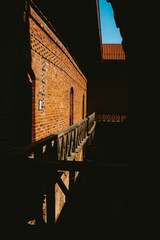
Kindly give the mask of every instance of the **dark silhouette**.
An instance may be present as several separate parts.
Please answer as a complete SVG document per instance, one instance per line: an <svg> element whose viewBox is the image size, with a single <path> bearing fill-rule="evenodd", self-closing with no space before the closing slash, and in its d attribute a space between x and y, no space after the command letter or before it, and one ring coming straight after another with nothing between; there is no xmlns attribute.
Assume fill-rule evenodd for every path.
<svg viewBox="0 0 160 240"><path fill-rule="evenodd" d="M34 1L53 25L73 54L76 60L83 70L88 81L88 114L95 110L92 101L97 82L104 88L104 79L115 81L114 75L115 65L122 69L127 68L126 81L129 85L129 91L126 95L125 105L114 105L115 114L125 110L128 116L128 122L123 125L102 123L97 126L97 133L93 150L88 146L86 157L89 161L102 162L102 167L98 169L82 169L77 181L67 198L68 201L59 218L57 224L45 224L42 218L43 193L48 193L50 203L49 212L52 219L54 212L54 193L53 189L57 173L49 168L44 172L42 167L33 166L24 152L25 147L31 140L31 80L34 84L34 74L31 68L31 61L29 27L28 19L29 13L28 3L22 0L12 1L1 2L2 29L2 48L1 57L2 61L1 74L1 115L0 119L1 125L0 152L2 164L1 168L2 218L4 227L1 236L5 239L49 239L53 238L60 239L66 238L75 239L99 239L104 238L109 239L155 239L159 234L160 205L159 192L160 185L159 174L159 139L160 131L158 114L159 110L159 44L158 40L159 18L159 8L157 0L143 1L111 0L117 25L120 29L123 40L122 45L127 59L124 63L106 62L102 65L100 40L97 15L96 1L77 0L63 1ZM96 111L101 108L104 96L100 90L96 103ZM29 226L27 222L36 218L37 222L35 226ZM113 156L112 166L104 167L103 162L110 162ZM105 111L111 108L111 103L107 102ZM108 63L113 71L105 71L105 65L109 70ZM123 161L129 165L123 165ZM20 156L18 150L22 151ZM115 80L120 82L120 78Z"/></svg>

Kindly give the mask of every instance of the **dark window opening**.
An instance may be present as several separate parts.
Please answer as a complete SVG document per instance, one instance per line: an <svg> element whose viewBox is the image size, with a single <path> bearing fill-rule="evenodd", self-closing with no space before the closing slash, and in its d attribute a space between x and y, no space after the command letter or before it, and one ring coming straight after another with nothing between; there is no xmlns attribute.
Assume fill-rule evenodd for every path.
<svg viewBox="0 0 160 240"><path fill-rule="evenodd" d="M70 125L73 125L74 119L74 93L73 86L70 91Z"/></svg>
<svg viewBox="0 0 160 240"><path fill-rule="evenodd" d="M83 94L82 107L82 118L83 120L85 116L84 115L85 100L85 96Z"/></svg>

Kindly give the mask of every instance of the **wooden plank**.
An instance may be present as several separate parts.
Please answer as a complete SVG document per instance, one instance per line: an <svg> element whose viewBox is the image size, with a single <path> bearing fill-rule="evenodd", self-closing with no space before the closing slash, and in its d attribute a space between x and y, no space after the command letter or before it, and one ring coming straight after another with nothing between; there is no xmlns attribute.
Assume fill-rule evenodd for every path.
<svg viewBox="0 0 160 240"><path fill-rule="evenodd" d="M88 132L89 136L91 134L94 129L96 125L96 122L94 122L94 124L90 130Z"/></svg>
<svg viewBox="0 0 160 240"><path fill-rule="evenodd" d="M60 177L59 179L58 177L57 182L58 184L61 189L67 198L69 191Z"/></svg>

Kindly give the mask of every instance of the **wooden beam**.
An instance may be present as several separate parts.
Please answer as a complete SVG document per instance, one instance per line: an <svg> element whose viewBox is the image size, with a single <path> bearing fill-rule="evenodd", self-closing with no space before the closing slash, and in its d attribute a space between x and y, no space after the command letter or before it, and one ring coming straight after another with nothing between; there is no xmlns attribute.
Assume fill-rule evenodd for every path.
<svg viewBox="0 0 160 240"><path fill-rule="evenodd" d="M31 164L35 165L38 167L51 168L59 170L70 171L70 170L79 171L86 169L90 169L107 168L125 168L128 166L127 163L110 162L106 162L96 163L89 162L67 161L58 161L52 162L54 161L49 161L49 158L48 161L35 161L33 160Z"/></svg>
<svg viewBox="0 0 160 240"><path fill-rule="evenodd" d="M58 184L61 189L67 198L69 191L60 177L59 179L58 177L57 182Z"/></svg>

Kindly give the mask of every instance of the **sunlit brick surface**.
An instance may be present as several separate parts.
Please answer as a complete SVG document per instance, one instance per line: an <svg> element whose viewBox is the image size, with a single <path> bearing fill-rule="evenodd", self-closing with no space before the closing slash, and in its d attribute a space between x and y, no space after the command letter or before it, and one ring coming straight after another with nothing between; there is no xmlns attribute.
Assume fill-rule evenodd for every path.
<svg viewBox="0 0 160 240"><path fill-rule="evenodd" d="M105 60L125 60L125 54L124 52L121 44L102 44L102 58Z"/></svg>
<svg viewBox="0 0 160 240"><path fill-rule="evenodd" d="M74 111L73 116L73 123L76 123L82 120L83 106L83 97L84 99L84 116L86 116L87 81L77 64L61 41L59 39L55 30L36 7L33 9L30 5L29 26L30 39L31 61L31 66L35 76L35 80L32 79L32 142L34 142L55 133L56 131L64 129L70 125L70 94L71 88L73 88L74 100L73 107ZM57 183L55 185L55 220L56 222L61 212L66 201L66 197ZM67 189L69 190L69 172L65 171L62 175L61 178ZM48 196L43 196L45 197L43 205L43 220L47 223L46 198ZM82 161L82 150L76 157L76 161ZM29 222L29 224L35 224L34 220ZM75 175L75 181L78 175L77 172Z"/></svg>
<svg viewBox="0 0 160 240"><path fill-rule="evenodd" d="M30 14L29 21L31 52L31 59L32 69L36 78L32 82L33 87L32 90L32 140L33 142L41 139L57 131L69 126L70 110L70 90L73 86L74 94L74 124L82 119L83 103L83 94L85 101L85 107L86 105L86 98L87 80L79 68L66 48L58 38L54 32L55 30L50 27L42 20L41 16L30 7ZM41 100L41 109L38 108ZM86 106L85 108L85 116L86 114Z"/></svg>

